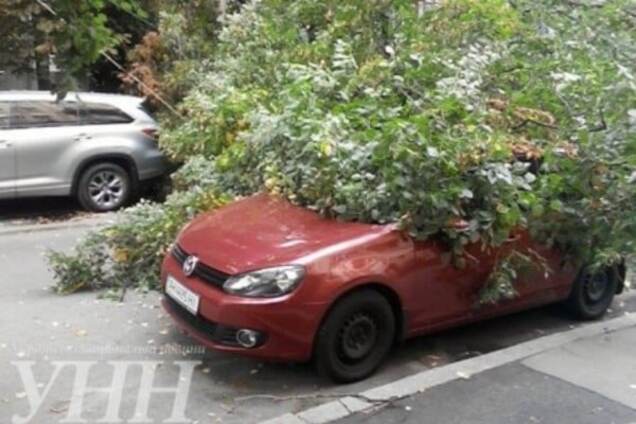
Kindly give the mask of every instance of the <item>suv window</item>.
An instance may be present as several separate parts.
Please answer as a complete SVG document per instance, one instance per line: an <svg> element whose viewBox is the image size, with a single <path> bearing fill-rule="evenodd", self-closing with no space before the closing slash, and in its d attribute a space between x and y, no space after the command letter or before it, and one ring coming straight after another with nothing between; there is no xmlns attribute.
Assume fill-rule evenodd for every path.
<svg viewBox="0 0 636 424"><path fill-rule="evenodd" d="M45 127L79 125L79 115L76 103L63 101L62 102L46 101L19 101L14 104L13 111L12 128Z"/></svg>
<svg viewBox="0 0 636 424"><path fill-rule="evenodd" d="M145 99L139 106L140 109L147 115L153 119L156 119L156 114L157 108L148 100L150 99Z"/></svg>
<svg viewBox="0 0 636 424"><path fill-rule="evenodd" d="M116 124L129 123L133 121L131 117L116 107L107 104L93 103L83 103L83 123L90 125Z"/></svg>
<svg viewBox="0 0 636 424"><path fill-rule="evenodd" d="M9 122L10 104L7 102L0 102L0 129L5 129L9 127Z"/></svg>

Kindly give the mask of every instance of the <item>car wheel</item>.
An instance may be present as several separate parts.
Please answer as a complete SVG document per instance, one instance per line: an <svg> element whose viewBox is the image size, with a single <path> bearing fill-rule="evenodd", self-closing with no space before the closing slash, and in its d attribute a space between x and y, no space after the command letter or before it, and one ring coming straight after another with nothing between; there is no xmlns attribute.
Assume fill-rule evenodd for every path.
<svg viewBox="0 0 636 424"><path fill-rule="evenodd" d="M128 202L132 194L131 179L127 171L120 166L112 163L100 163L90 167L82 173L78 183L78 199L82 206L86 209L97 212L103 212L116 210Z"/></svg>
<svg viewBox="0 0 636 424"><path fill-rule="evenodd" d="M314 359L319 373L330 378L335 381L345 383L361 380L373 373L380 365L392 346L395 334L395 319L391 306L385 297L373 290L364 290L352 294L338 301L329 313L318 332L315 346Z"/></svg>
<svg viewBox="0 0 636 424"><path fill-rule="evenodd" d="M605 314L613 299L616 293L618 284L618 277L612 268L606 268L596 272L592 272L587 269L582 270L573 285L571 293L566 303L567 308L578 318L585 320L592 320L600 318Z"/></svg>

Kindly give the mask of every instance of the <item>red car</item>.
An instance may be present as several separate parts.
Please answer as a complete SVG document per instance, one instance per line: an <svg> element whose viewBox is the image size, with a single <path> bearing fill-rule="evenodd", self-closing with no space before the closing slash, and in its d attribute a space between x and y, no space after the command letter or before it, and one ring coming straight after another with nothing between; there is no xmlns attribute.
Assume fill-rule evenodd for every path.
<svg viewBox="0 0 636 424"><path fill-rule="evenodd" d="M514 234L500 251L484 252L479 245L468 246L469 259L463 270L452 265L450 253L442 243L434 240L416 241L392 225L372 225L326 219L311 211L293 205L284 200L261 194L238 201L213 212L199 216L182 231L174 247L163 262L162 281L165 289L164 306L178 324L202 344L214 349L273 360L296 361L315 360L319 370L338 382L350 382L364 378L375 371L394 344L403 339L552 302L563 301L583 319L602 317L616 293L623 291L624 269L608 270L592 275L578 270L567 264L558 252L532 242L525 233ZM512 247L530 247L545 257L552 272L525 276L517 283L518 297L490 306L479 306L479 293L494 264L495 256Z"/></svg>

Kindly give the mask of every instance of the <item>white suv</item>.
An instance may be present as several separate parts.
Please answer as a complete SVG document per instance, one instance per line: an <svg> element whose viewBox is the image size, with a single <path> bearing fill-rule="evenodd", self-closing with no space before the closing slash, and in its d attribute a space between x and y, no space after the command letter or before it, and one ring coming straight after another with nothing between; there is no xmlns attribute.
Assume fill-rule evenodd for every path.
<svg viewBox="0 0 636 424"><path fill-rule="evenodd" d="M0 199L40 196L76 196L85 208L95 211L107 211L116 209L125 204L133 197L141 184L167 173L167 163L156 143L157 124L144 106L144 98L111 94L83 93L70 93L60 102L49 92L32 92L5 91L0 93Z"/></svg>

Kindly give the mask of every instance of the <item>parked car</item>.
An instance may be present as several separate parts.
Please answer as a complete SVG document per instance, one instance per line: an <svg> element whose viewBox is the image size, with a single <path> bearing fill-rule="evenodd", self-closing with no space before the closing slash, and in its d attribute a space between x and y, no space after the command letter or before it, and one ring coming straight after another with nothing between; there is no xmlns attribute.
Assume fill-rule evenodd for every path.
<svg viewBox="0 0 636 424"><path fill-rule="evenodd" d="M295 206L282 199L261 194L238 201L194 219L180 234L174 247L164 260L161 277L165 293L163 305L179 326L204 345L214 349L268 359L291 361L314 360L321 372L339 382L351 382L364 378L375 371L395 343L404 339L553 302L563 301L581 319L596 319L605 313L615 294L623 290L625 271L622 267L593 273L573 268L558 251L534 242L522 230L513 234L500 250L485 251L477 244L467 247L469 260L463 270L453 266L448 248L439 240L416 241L393 225L374 225L326 219L309 210ZM493 305L480 305L480 292L495 263L495 257L512 248L533 250L544 257L552 272L537 270L521 277L517 284L519 296Z"/></svg>
<svg viewBox="0 0 636 424"><path fill-rule="evenodd" d="M157 125L144 106L144 99L125 95L86 93L70 93L59 102L52 93L32 91L0 91L0 199L41 196L76 196L84 208L94 211L109 211L121 207L134 197L141 185L163 175L167 169L166 160L157 147L156 139Z"/></svg>

